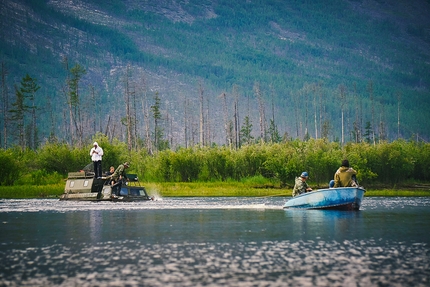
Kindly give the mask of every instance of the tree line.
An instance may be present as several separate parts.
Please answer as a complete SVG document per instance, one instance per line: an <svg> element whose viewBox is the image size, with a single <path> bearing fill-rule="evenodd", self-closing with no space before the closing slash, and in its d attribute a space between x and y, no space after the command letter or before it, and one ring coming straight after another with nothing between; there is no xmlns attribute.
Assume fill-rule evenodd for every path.
<svg viewBox="0 0 430 287"><path fill-rule="evenodd" d="M273 86L263 87L259 82L255 82L251 92L241 91L237 85L233 85L231 92L224 91L217 97L208 94L201 80L196 88L197 95L186 94L176 100L151 89L144 75L129 65L119 73L120 89L113 91L113 100L107 101L93 85L86 86L84 80L88 70L78 63L71 67L66 56L62 61L66 73L55 104L41 95L37 79L27 74L19 83L14 85L15 91L12 97L6 81L7 69L2 62L1 71L1 114L0 118L1 130L0 145L5 149L17 145L23 150L27 148L35 150L41 143L55 141L82 148L85 142L98 133L102 133L112 140L116 138L126 142L128 152L144 149L151 155L163 150L182 147L222 145L236 149L259 142L278 143L299 139L306 141L312 138L339 142L343 145L348 142L360 143L365 142L374 144L388 140L387 115L384 108L376 103L373 81L369 81L367 88L368 98L360 97L355 83L349 91L347 85L339 85L338 90L331 93L324 88L323 83L306 83L300 90L286 94L284 106L275 99L279 98ZM397 131L391 130L391 137L401 138L402 104L402 95L398 92L396 96L397 103L396 108ZM332 119L337 116L330 111L334 101L338 107L339 123L335 124ZM39 132L42 123L50 132L41 136ZM338 131L334 126L341 126Z"/></svg>
<svg viewBox="0 0 430 287"><path fill-rule="evenodd" d="M399 140L375 144L367 143L349 143L342 145L338 142L330 142L325 139L293 140L280 143L255 143L235 149L225 146L203 146L197 145L175 150L167 149L152 155L144 148L128 152L127 143L117 140L110 141L105 135L99 134L93 140L97 141L104 150L103 170L107 171L110 166L116 166L125 161L131 161L130 172L138 174L141 180L149 182L191 182L240 181L254 177L264 177L269 182L285 187L293 185L295 177L305 170L310 174L311 182L319 186L326 186L343 159L348 159L352 167L357 170L360 184L383 184L393 186L406 183L425 182L430 181L430 144L420 142ZM58 182L70 172L80 171L91 162L88 152L93 144L89 142L80 148L63 143L45 143L35 150L18 148L0 149L0 185L44 184Z"/></svg>

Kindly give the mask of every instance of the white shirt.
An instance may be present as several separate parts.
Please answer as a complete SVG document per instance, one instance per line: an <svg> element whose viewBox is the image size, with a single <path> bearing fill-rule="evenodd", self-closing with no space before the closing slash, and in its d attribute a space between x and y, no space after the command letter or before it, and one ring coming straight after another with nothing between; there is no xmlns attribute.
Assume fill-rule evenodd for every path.
<svg viewBox="0 0 430 287"><path fill-rule="evenodd" d="M93 147L90 152L90 154L92 161L97 161L102 160L103 153L103 149L99 146L96 147L98 148ZM93 152L94 151L96 152Z"/></svg>

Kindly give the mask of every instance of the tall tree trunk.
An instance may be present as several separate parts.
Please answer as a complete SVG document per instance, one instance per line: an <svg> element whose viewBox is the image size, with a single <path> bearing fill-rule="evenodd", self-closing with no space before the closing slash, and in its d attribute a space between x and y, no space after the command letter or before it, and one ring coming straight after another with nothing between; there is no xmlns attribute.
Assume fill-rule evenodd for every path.
<svg viewBox="0 0 430 287"><path fill-rule="evenodd" d="M188 122L189 124L188 117L188 100L186 94L184 96L184 142L185 148L188 148Z"/></svg>
<svg viewBox="0 0 430 287"><path fill-rule="evenodd" d="M137 125L138 127L137 110L137 102L136 87L137 86L133 85L132 98L133 96L133 104L132 108L133 112L132 118L133 134L132 139L133 137L133 145L136 151L137 149L138 151L138 132Z"/></svg>
<svg viewBox="0 0 430 287"><path fill-rule="evenodd" d="M368 84L368 88L369 96L371 104L371 117L372 135L372 141L374 145L376 144L375 133L375 126L374 119L375 115L374 106L373 86L373 82L370 80Z"/></svg>
<svg viewBox="0 0 430 287"><path fill-rule="evenodd" d="M260 130L260 136L263 141L266 141L266 132L265 113L265 109L263 99L262 97L260 88L259 83L257 83L254 85L254 89L258 102L259 108L259 112L260 118L259 116Z"/></svg>
<svg viewBox="0 0 430 287"><path fill-rule="evenodd" d="M305 129L304 138L306 138L307 139L309 135L308 124L308 118L309 94L309 87L306 83L303 90L303 94L305 105Z"/></svg>
<svg viewBox="0 0 430 287"><path fill-rule="evenodd" d="M401 93L399 92L397 92L397 139L400 139L400 113L401 97Z"/></svg>
<svg viewBox="0 0 430 287"><path fill-rule="evenodd" d="M219 97L223 98L222 99L223 105L224 125L225 133L225 142L227 146L231 147L232 143L232 137L230 128L228 111L227 104L227 97L225 92L223 92Z"/></svg>
<svg viewBox="0 0 430 287"><path fill-rule="evenodd" d="M126 121L127 139L127 143L128 151L132 151L132 126L131 121L130 100L130 84L129 80L130 74L130 65L127 65L125 79L125 95L126 115Z"/></svg>
<svg viewBox="0 0 430 287"><path fill-rule="evenodd" d="M270 86L271 92L271 103L272 119L273 125L276 126L275 117L274 99L274 92L275 94L273 87L274 86Z"/></svg>
<svg viewBox="0 0 430 287"><path fill-rule="evenodd" d="M318 84L314 84L312 89L313 93L313 97L314 115L314 123L315 135L315 139L318 139L318 135L317 114L318 113L317 108L318 107L317 102L318 88Z"/></svg>
<svg viewBox="0 0 430 287"><path fill-rule="evenodd" d="M346 89L344 85L342 84L340 85L339 86L339 93L341 109L341 143L343 146L344 142L344 108L346 96Z"/></svg>
<svg viewBox="0 0 430 287"><path fill-rule="evenodd" d="M233 87L234 103L234 135L235 149L238 149L240 145L240 126L239 107L239 103L238 105L239 99L239 94L237 85L234 85ZM231 130L230 126L229 129L230 130Z"/></svg>
<svg viewBox="0 0 430 287"><path fill-rule="evenodd" d="M99 105L96 105L96 110L91 114L93 118L93 122L92 120L93 125L92 130L93 128L93 134L96 134L97 132L97 115L99 114L98 109L99 111ZM95 96L95 90L93 85L91 85L89 86L91 98L92 103L96 103L97 101L96 97Z"/></svg>
<svg viewBox="0 0 430 287"><path fill-rule="evenodd" d="M207 145L209 146L212 141L211 125L210 118L210 113L209 115L210 107L210 102L208 97L207 99L206 115L205 124L205 145Z"/></svg>
<svg viewBox="0 0 430 287"><path fill-rule="evenodd" d="M318 83L319 104L319 133L322 138L323 136L322 130L323 128L323 121L324 119L323 115L325 111L323 107L323 91L321 83Z"/></svg>
<svg viewBox="0 0 430 287"><path fill-rule="evenodd" d="M68 59L69 58L65 57L62 59L63 65L67 73L66 81L66 85L63 88L63 93L66 99L67 104L69 108L69 127L68 136L70 140L70 145L74 145L74 138L73 117L73 110L71 97L70 80L70 75Z"/></svg>
<svg viewBox="0 0 430 287"><path fill-rule="evenodd" d="M296 134L296 138L299 138L300 134L299 133L299 112L300 94L302 93L298 92L296 92L292 94L292 96L294 104L295 118Z"/></svg>
<svg viewBox="0 0 430 287"><path fill-rule="evenodd" d="M204 104L203 97L203 88L201 83L199 83L199 94L200 112L199 131L199 142L201 146L203 146L205 145L204 138L204 113L203 102Z"/></svg>
<svg viewBox="0 0 430 287"><path fill-rule="evenodd" d="M144 92L142 100L142 109L144 117L145 133L145 147L149 155L153 155L153 151L152 144L150 134L149 110L147 102L147 90L145 78L142 79L143 90Z"/></svg>

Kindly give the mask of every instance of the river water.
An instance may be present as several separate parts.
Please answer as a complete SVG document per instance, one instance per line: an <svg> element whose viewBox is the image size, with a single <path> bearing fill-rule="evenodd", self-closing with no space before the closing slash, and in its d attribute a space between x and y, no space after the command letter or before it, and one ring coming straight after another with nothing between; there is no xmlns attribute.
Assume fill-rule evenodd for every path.
<svg viewBox="0 0 430 287"><path fill-rule="evenodd" d="M264 198L160 198L152 202L128 203L100 203L66 202L53 199L31 200L0 200L0 286L430 286L430 198L365 198L360 211L283 210L282 206L289 197L268 197Z"/></svg>

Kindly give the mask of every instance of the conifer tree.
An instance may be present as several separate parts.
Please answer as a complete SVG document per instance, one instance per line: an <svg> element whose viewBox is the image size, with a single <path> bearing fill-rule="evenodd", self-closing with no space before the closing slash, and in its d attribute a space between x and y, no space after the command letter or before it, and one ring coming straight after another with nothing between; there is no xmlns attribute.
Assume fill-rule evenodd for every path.
<svg viewBox="0 0 430 287"><path fill-rule="evenodd" d="M371 123L372 122L368 121L366 123L364 136L367 143L373 143L374 139L373 134L374 134Z"/></svg>
<svg viewBox="0 0 430 287"><path fill-rule="evenodd" d="M154 98L155 102L154 105L151 106L151 110L153 115L154 123L154 130L153 134L154 142L154 147L158 150L162 150L168 147L168 141L163 140L164 134L164 130L161 125L162 118L160 106L161 106L161 101L159 97L158 92L157 91Z"/></svg>
<svg viewBox="0 0 430 287"><path fill-rule="evenodd" d="M86 71L81 65L77 64L70 69L70 78L68 78L68 102L70 110L71 120L73 124L78 143L78 146L82 147L83 141L82 143L83 137L83 126L81 121L80 98L80 91L79 87L81 79L86 73ZM70 131L72 135L74 131Z"/></svg>
<svg viewBox="0 0 430 287"><path fill-rule="evenodd" d="M278 143L282 141L282 138L279 133L277 126L274 121L273 119L270 120L269 131L270 141L273 143Z"/></svg>
<svg viewBox="0 0 430 287"><path fill-rule="evenodd" d="M249 116L245 116L243 124L240 131L240 145L248 144L249 145L253 142L254 138L252 135L252 123L249 118Z"/></svg>
<svg viewBox="0 0 430 287"><path fill-rule="evenodd" d="M35 96L36 92L41 88L37 83L37 80L33 78L27 74L21 81L21 85L20 90L24 97L24 101L26 98L30 100L30 104L28 107L31 113L31 124L29 127L29 138L27 139L28 145L31 149L36 149L38 145L38 138L37 125L36 110L38 109L35 103Z"/></svg>
<svg viewBox="0 0 430 287"><path fill-rule="evenodd" d="M26 147L24 134L25 128L25 114L29 107L25 105L25 98L23 93L20 88L16 85L15 86L15 102L11 103L13 108L9 111L11 114L11 119L15 124L16 122L16 131L18 139L18 145L22 148L20 149L25 150Z"/></svg>

